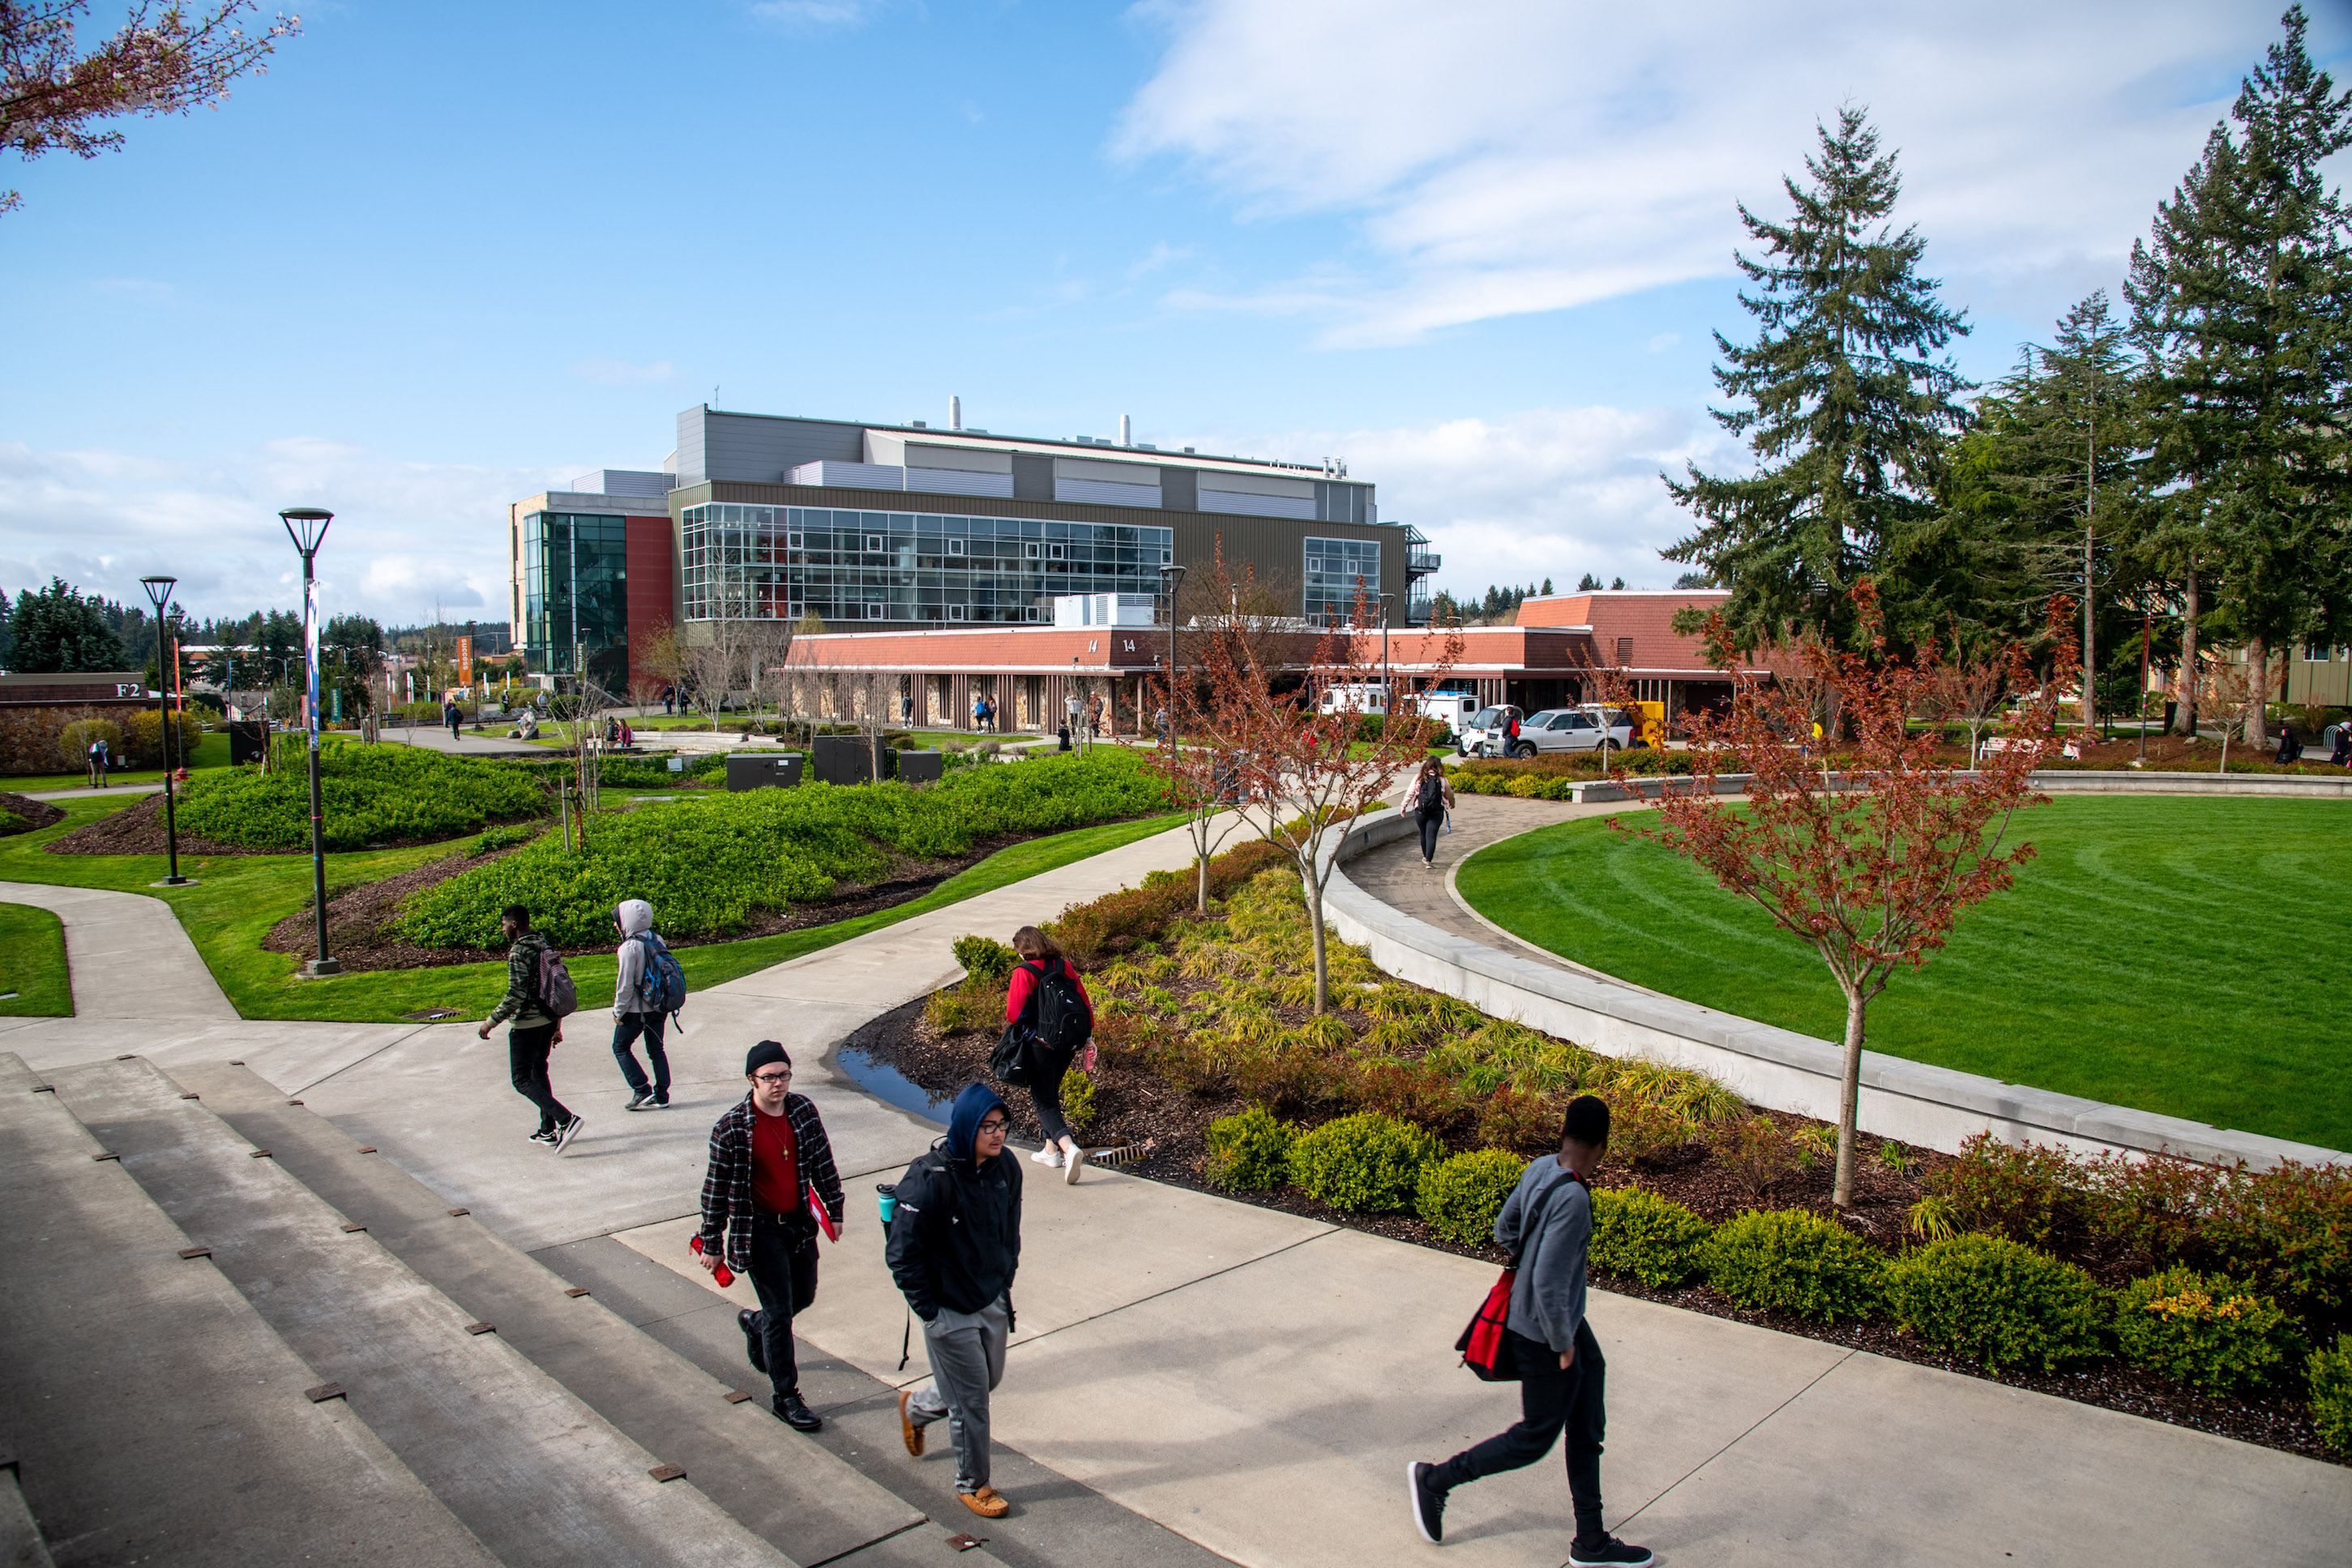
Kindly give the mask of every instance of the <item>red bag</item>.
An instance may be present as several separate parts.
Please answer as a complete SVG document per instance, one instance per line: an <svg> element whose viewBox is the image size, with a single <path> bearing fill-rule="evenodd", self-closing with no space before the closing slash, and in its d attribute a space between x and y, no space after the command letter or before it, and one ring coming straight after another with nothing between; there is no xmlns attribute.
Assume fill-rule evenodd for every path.
<svg viewBox="0 0 2352 1568"><path fill-rule="evenodd" d="M1517 1253L1509 1265L1505 1268L1455 1345L1464 1364L1482 1381L1518 1381L1518 1371L1505 1356L1505 1333L1518 1261ZM1521 1239L1535 1232L1545 1204L1565 1183L1549 1188L1535 1213L1522 1223ZM1583 1186L1581 1176L1570 1170L1565 1181Z"/></svg>
<svg viewBox="0 0 2352 1568"><path fill-rule="evenodd" d="M712 1273L717 1284L723 1290L731 1285L734 1276L732 1270L727 1266L722 1255ZM704 1252L703 1239L698 1234L690 1239L690 1250L698 1255Z"/></svg>

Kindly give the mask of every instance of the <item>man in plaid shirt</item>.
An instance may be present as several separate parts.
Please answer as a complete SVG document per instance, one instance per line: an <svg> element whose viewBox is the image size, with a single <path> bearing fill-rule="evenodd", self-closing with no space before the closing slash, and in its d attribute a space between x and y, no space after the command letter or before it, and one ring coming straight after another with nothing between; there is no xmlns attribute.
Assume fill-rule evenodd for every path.
<svg viewBox="0 0 2352 1568"><path fill-rule="evenodd" d="M751 1279L761 1307L739 1312L749 1361L772 1381L774 1413L796 1430L813 1433L823 1425L800 1396L791 1321L812 1303L816 1291L820 1216L812 1210L812 1197L839 1227L845 1200L824 1128L813 1102L789 1091L793 1067L781 1043L762 1040L747 1053L746 1074L751 1092L720 1117L712 1130L701 1202L700 1261L712 1271L723 1261Z"/></svg>

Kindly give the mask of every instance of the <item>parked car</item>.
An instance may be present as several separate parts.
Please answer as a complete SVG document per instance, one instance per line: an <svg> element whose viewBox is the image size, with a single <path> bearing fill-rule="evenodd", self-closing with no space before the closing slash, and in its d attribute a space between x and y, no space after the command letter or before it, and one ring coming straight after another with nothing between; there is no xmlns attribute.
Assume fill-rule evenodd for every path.
<svg viewBox="0 0 2352 1568"><path fill-rule="evenodd" d="M1640 744L1636 718L1622 710L1607 710L1596 705L1541 711L1522 721L1520 738L1509 755L1528 758L1542 753L1624 749Z"/></svg>
<svg viewBox="0 0 2352 1568"><path fill-rule="evenodd" d="M1482 707L1457 728L1459 752L1465 757L1504 757L1510 743L1508 732L1511 720L1519 718L1519 709L1508 705Z"/></svg>

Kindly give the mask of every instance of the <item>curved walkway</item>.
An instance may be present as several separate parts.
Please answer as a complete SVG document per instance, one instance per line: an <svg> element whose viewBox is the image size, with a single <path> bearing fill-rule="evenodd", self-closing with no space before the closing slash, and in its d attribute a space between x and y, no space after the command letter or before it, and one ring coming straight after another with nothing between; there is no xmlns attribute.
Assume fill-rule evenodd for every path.
<svg viewBox="0 0 2352 1568"><path fill-rule="evenodd" d="M1411 1535L1401 1483L1406 1459L1441 1457L1516 1418L1516 1398L1469 1379L1448 1347L1493 1272L1489 1265L1108 1171L1071 1187L1041 1179L1028 1185L1018 1333L996 1403L998 1478L1017 1512L985 1527L992 1552L1011 1564L1245 1563L1302 1568L1403 1561L1425 1549ZM561 1157L524 1143L532 1115L507 1085L503 1047L463 1027L115 1023L100 1050L222 1054L241 1035L255 1068L499 1229L627 1307L635 1322L728 1377L742 1376L733 1312L751 1298L740 1281L723 1301L687 1252L709 1122L740 1094L741 1050L762 1036L783 1040L826 1120L854 1202L801 1333L812 1347L803 1385L830 1420L827 1447L944 1519L951 1463L906 1458L897 1441L893 1390L925 1376L919 1358L898 1369L903 1310L882 1263L870 1190L929 1145L937 1129L867 1096L837 1071L830 1047L858 1025L955 976L948 943L963 931L1003 932L1185 859L1185 839L1167 833L692 996L672 1056L676 1110L629 1116L596 1009L576 1015L554 1064L556 1091L589 1118L584 1134ZM2035 1394L1598 1291L1592 1319L1611 1364L1610 1523L1675 1564L1748 1564L1780 1553L1855 1563L2105 1563L2219 1558L2334 1564L2352 1511L2352 1471ZM1553 1460L1464 1491L1450 1511L1447 1557L1472 1563L1553 1568L1566 1557L1567 1499ZM90 1060L99 1041L20 1030L0 1039L40 1061Z"/></svg>

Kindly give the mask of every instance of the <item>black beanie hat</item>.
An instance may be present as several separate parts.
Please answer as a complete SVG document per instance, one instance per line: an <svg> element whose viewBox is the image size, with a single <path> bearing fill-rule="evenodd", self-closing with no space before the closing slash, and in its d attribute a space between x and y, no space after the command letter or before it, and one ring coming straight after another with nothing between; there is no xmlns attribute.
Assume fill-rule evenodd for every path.
<svg viewBox="0 0 2352 1568"><path fill-rule="evenodd" d="M755 1074L763 1067L770 1064L781 1064L790 1068L792 1061L783 1047L775 1040L766 1040L759 1042L750 1049L746 1058L745 1075L749 1077Z"/></svg>

